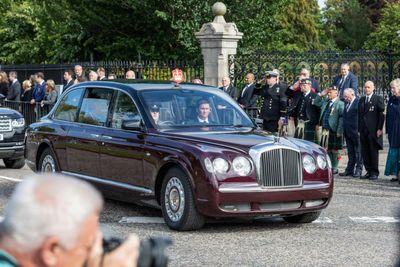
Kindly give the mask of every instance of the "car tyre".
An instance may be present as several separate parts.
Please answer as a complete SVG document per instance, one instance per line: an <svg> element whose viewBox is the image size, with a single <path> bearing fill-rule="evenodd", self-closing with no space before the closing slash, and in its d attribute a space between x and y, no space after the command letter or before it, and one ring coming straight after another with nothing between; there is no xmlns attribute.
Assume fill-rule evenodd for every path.
<svg viewBox="0 0 400 267"><path fill-rule="evenodd" d="M39 162L38 171L41 172L58 172L59 170L55 155L54 154L50 148L46 148L41 155Z"/></svg>
<svg viewBox="0 0 400 267"><path fill-rule="evenodd" d="M4 157L3 161L6 167L8 168L17 169L21 169L25 164L25 160L24 158L12 159L13 160L5 158Z"/></svg>
<svg viewBox="0 0 400 267"><path fill-rule="evenodd" d="M185 231L199 229L205 224L205 218L197 210L195 204L191 186L187 176L180 168L172 168L167 173L163 182L161 190L161 204L162 212L165 222L171 229Z"/></svg>
<svg viewBox="0 0 400 267"><path fill-rule="evenodd" d="M316 211L318 212L313 212L297 215L286 217L284 217L284 220L289 223L310 223L314 221L320 217L321 211Z"/></svg>

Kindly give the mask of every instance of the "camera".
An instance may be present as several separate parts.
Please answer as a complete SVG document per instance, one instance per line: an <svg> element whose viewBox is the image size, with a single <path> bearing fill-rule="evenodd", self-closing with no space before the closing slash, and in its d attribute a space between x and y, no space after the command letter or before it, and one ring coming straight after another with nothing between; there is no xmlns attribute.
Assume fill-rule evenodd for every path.
<svg viewBox="0 0 400 267"><path fill-rule="evenodd" d="M138 259L137 264L138 267L166 267L168 264L168 257L165 253L165 249L172 244L172 240L170 238L162 237L151 237L140 241L140 250ZM109 238L103 238L103 253L106 254L111 252L124 242L124 240L114 237Z"/></svg>

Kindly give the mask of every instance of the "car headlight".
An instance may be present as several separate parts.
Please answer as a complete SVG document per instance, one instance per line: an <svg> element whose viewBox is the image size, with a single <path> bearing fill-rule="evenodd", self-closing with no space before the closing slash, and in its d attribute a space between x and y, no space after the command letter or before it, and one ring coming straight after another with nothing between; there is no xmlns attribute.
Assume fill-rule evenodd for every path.
<svg viewBox="0 0 400 267"><path fill-rule="evenodd" d="M311 174L315 172L317 167L315 161L313 157L309 155L304 155L303 158L303 167L306 171L307 173Z"/></svg>
<svg viewBox="0 0 400 267"><path fill-rule="evenodd" d="M332 168L332 164L329 156L326 156L327 164L328 168Z"/></svg>
<svg viewBox="0 0 400 267"><path fill-rule="evenodd" d="M205 166L208 172L213 173L214 173L214 170L213 165L210 159L209 158L205 158L204 161Z"/></svg>
<svg viewBox="0 0 400 267"><path fill-rule="evenodd" d="M317 164L320 169L326 169L327 165L327 161L325 156L319 155L317 157Z"/></svg>
<svg viewBox="0 0 400 267"><path fill-rule="evenodd" d="M232 163L233 170L239 175L242 176L246 176L250 174L251 170L251 165L250 161L247 158L240 156L234 159Z"/></svg>
<svg viewBox="0 0 400 267"><path fill-rule="evenodd" d="M228 171L229 167L229 165L228 163L225 159L221 158L215 158L212 163L214 169L217 173L224 174Z"/></svg>
<svg viewBox="0 0 400 267"><path fill-rule="evenodd" d="M15 128L19 128L24 126L25 125L25 121L24 118L21 118L17 119L13 119L11 123L12 127Z"/></svg>

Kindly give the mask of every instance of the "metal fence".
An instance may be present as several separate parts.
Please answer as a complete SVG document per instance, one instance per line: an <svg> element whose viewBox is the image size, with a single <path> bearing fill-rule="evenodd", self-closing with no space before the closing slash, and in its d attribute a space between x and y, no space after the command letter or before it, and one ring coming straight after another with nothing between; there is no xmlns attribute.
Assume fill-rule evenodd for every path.
<svg viewBox="0 0 400 267"><path fill-rule="evenodd" d="M4 107L12 109L20 112L24 117L26 125L28 125L37 121L44 116L48 114L54 105L55 104L44 104L42 105L39 103L32 104L29 102L12 101L6 100L2 99L4 100L0 100L0 107Z"/></svg>
<svg viewBox="0 0 400 267"><path fill-rule="evenodd" d="M49 79L53 79L58 84L64 84L63 76L64 70L73 69L75 65L82 65L86 75L92 70L96 71L98 67L103 67L106 71L106 76L113 74L118 78L124 78L126 70L134 70L137 79L160 80L168 80L172 78L171 73L173 69L178 68L182 69L187 82L197 78L203 80L204 80L204 72L202 59L189 61L168 60L160 61L150 61L146 60L136 61L109 61L87 62L80 62L61 64L34 64L12 65L0 65L0 71L17 71L19 80L21 81L29 78L33 74L37 72L43 72L46 80Z"/></svg>
<svg viewBox="0 0 400 267"><path fill-rule="evenodd" d="M230 76L234 83L238 88L242 88L244 84L244 78L246 74L250 72L254 73L257 79L261 79L266 70L279 69L281 74L281 78L288 84L292 84L299 73L301 68L305 67L310 70L311 76L318 81L322 89L330 86L333 79L339 73L341 64L345 62L349 63L351 71L359 77L359 86L358 91L362 94L365 81L370 80L374 82L376 86L376 92L382 95L387 99L390 92L389 84L394 79L400 77L400 55L392 53L385 53L374 51L320 51L298 52L285 52L279 51L271 52L259 51L253 54L247 54L231 55L229 58Z"/></svg>

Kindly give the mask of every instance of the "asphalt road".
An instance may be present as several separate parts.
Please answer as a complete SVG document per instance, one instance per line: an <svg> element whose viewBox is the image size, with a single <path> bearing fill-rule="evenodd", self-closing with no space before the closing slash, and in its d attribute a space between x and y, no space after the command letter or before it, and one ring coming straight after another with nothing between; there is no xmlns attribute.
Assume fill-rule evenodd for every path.
<svg viewBox="0 0 400 267"><path fill-rule="evenodd" d="M301 225L289 224L278 218L262 218L251 221L209 221L202 230L191 232L176 232L169 229L160 219L161 213L157 210L108 200L101 218L102 228L106 235L122 237L131 232L138 233L142 238L160 235L170 237L174 240L174 244L168 251L171 261L169 266L395 266L399 254L400 200L400 185L389 181L389 176L376 181L368 181L352 178L336 177L334 196L328 208L324 210L319 220L311 224ZM18 180L32 173L26 166L21 170L8 170L0 163L0 216ZM345 155L341 164L346 162ZM385 165L382 159L381 169Z"/></svg>

